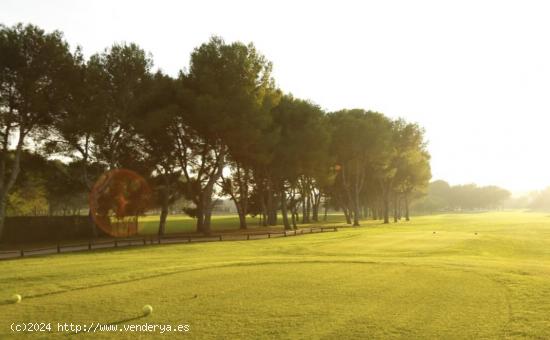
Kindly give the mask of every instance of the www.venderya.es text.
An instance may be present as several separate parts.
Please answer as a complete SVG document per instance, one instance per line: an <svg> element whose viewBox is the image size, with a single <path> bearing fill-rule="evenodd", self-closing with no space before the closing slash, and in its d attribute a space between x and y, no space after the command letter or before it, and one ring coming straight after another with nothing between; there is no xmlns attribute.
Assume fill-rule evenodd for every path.
<svg viewBox="0 0 550 340"><path fill-rule="evenodd" d="M39 322L14 323L10 324L12 332L24 332L29 333L52 332L77 333L86 332L90 333L97 332L135 332L164 333L177 332L184 333L190 331L190 325L186 324L179 324L175 325L167 324L151 324L147 323L141 324L104 324L93 322L88 324L67 322L63 323Z"/></svg>

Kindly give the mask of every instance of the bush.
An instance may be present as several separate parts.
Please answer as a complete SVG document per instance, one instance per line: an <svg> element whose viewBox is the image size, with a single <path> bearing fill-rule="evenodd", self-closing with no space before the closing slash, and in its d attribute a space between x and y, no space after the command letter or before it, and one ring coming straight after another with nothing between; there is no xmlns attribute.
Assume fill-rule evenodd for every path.
<svg viewBox="0 0 550 340"><path fill-rule="evenodd" d="M5 244L17 244L35 242L55 242L78 239L85 239L93 237L93 231L91 222L88 216L16 216L12 217L6 217L4 230L1 242Z"/></svg>

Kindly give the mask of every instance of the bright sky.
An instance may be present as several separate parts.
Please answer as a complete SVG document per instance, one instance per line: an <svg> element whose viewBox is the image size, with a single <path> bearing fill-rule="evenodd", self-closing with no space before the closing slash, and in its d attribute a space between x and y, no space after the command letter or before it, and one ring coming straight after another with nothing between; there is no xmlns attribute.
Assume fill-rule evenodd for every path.
<svg viewBox="0 0 550 340"><path fill-rule="evenodd" d="M381 111L392 117L402 117L419 123L427 129L434 179L444 179L454 184L474 182L482 185L495 184L519 192L550 186L550 3L542 1L304 1L146 1L2 0L0 4L0 22L9 25L19 22L30 22L49 30L60 29L72 46L81 45L88 56L118 41L136 42L153 55L156 66L173 75L188 64L190 51L213 35L219 35L230 41L253 42L274 64L274 75L279 87L299 97L312 100L328 110L357 107Z"/></svg>

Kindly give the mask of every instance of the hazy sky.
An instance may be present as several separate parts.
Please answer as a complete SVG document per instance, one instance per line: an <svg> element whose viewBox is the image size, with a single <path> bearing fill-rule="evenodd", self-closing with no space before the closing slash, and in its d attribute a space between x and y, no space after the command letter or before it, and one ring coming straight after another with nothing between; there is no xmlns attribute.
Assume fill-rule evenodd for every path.
<svg viewBox="0 0 550 340"><path fill-rule="evenodd" d="M312 100L328 110L357 107L381 111L392 117L402 117L419 123L427 129L434 179L444 179L454 184L473 182L500 185L517 192L550 186L550 5L542 1L251 1L49 1L0 0L0 22L9 25L19 22L30 22L49 30L60 29L72 46L81 45L86 55L99 51L117 41L135 42L154 55L155 66L173 75L188 65L190 51L213 35L220 35L228 41L239 40L254 43L274 64L274 75L279 87L299 97Z"/></svg>

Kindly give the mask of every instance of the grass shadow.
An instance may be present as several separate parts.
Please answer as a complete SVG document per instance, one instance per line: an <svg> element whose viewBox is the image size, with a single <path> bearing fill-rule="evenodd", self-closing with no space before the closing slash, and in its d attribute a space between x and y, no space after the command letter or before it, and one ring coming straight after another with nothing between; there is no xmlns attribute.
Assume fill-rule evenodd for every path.
<svg viewBox="0 0 550 340"><path fill-rule="evenodd" d="M146 315L140 315L135 317L123 319L109 323L107 324L110 325L118 325L132 321L138 320L146 317Z"/></svg>
<svg viewBox="0 0 550 340"><path fill-rule="evenodd" d="M6 305L17 304L17 303L11 300L1 300L0 303L0 305Z"/></svg>

